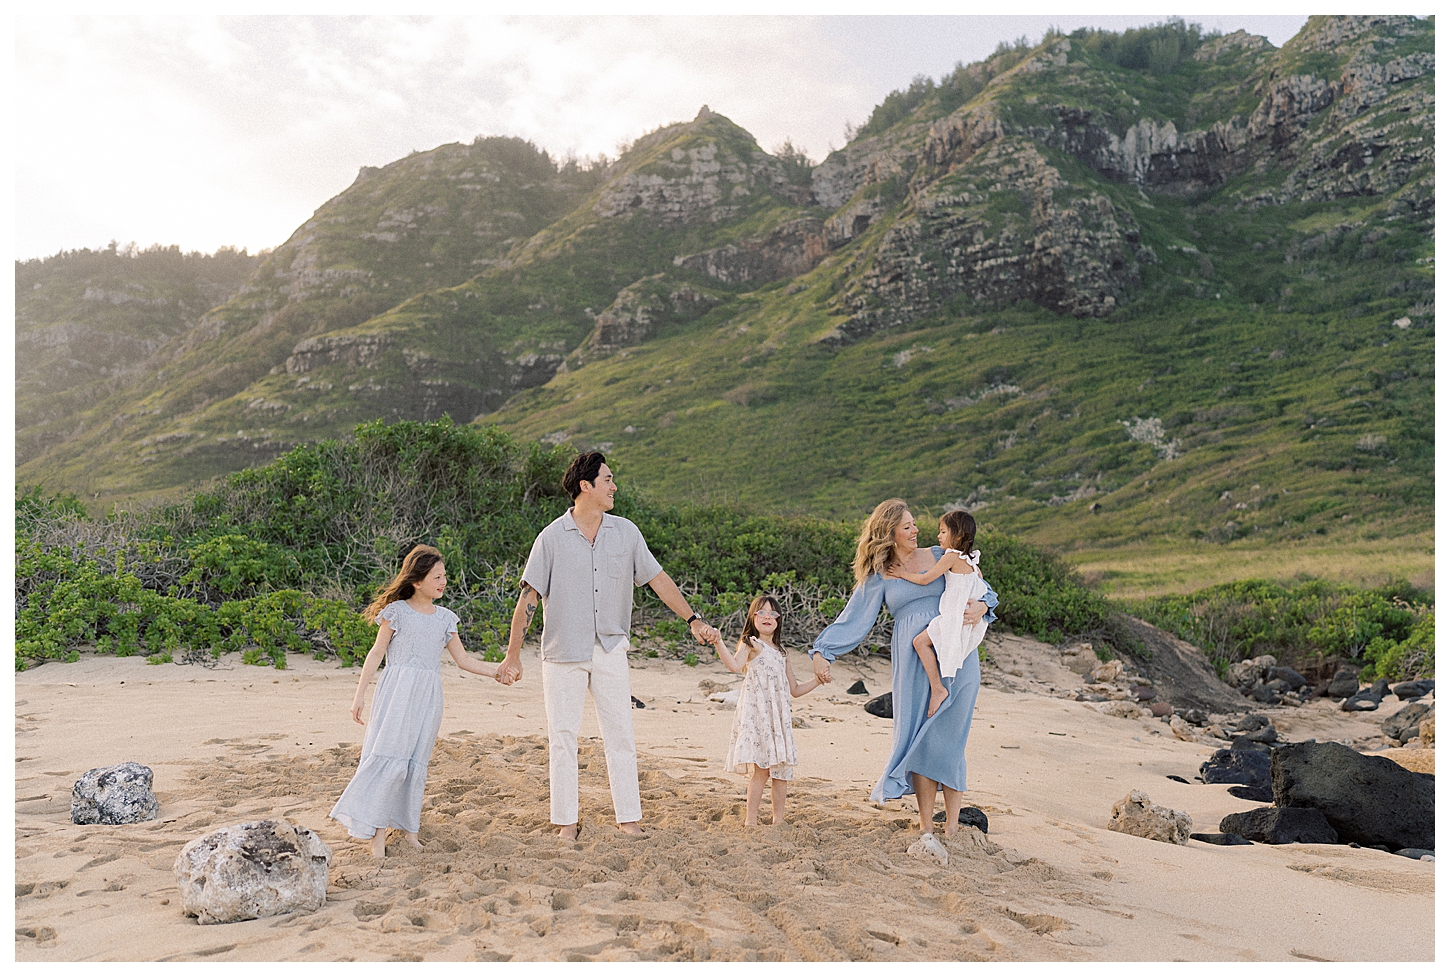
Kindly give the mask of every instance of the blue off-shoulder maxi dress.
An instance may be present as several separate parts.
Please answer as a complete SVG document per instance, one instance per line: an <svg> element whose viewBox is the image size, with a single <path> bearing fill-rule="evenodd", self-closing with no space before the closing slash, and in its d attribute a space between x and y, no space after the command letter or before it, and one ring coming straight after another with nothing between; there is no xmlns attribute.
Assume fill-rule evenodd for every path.
<svg viewBox="0 0 1450 977"><path fill-rule="evenodd" d="M955 676L942 679L950 695L932 718L926 716L930 695L929 681L912 643L937 614L945 584L944 577L924 586L875 574L857 586L843 612L817 638L810 653L821 653L828 662L857 647L873 627L883 601L895 620L891 642L893 727L892 749L881 777L870 795L873 801L899 798L913 792L910 776L915 773L955 790L966 790L965 748L981 679L978 652L972 651ZM993 621L999 596L990 587L981 599L990 609L984 620ZM930 550L938 560L944 549L934 545Z"/></svg>

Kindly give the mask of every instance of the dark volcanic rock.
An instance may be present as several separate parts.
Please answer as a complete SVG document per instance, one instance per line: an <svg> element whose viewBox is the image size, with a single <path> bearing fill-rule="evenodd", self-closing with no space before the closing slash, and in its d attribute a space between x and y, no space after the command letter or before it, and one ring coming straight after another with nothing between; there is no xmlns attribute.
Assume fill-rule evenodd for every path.
<svg viewBox="0 0 1450 977"><path fill-rule="evenodd" d="M1250 732L1262 729L1272 724L1266 716L1250 713L1243 716L1235 725L1235 729L1241 732Z"/></svg>
<svg viewBox="0 0 1450 977"><path fill-rule="evenodd" d="M1256 752L1267 755L1272 749L1268 744L1252 739L1247 735L1239 735L1231 743L1230 750L1242 752Z"/></svg>
<svg viewBox="0 0 1450 977"><path fill-rule="evenodd" d="M1412 848L1407 848L1392 852L1394 854L1400 856L1418 860L1425 856L1429 856L1433 857L1435 853L1429 850Z"/></svg>
<svg viewBox="0 0 1450 977"><path fill-rule="evenodd" d="M1207 725L1208 720L1207 716L1202 710L1191 708L1186 710L1182 714L1182 718L1192 725L1201 727Z"/></svg>
<svg viewBox="0 0 1450 977"><path fill-rule="evenodd" d="M1401 741L1406 741L1419 735L1420 722L1432 710L1428 704L1416 702L1403 707L1382 722L1381 727L1386 736Z"/></svg>
<svg viewBox="0 0 1450 977"><path fill-rule="evenodd" d="M1338 743L1302 743L1284 746L1272 755L1271 772L1275 805L1287 808L1317 807L1342 840L1367 846L1386 845L1391 849L1414 848L1434 850L1434 775L1412 773L1385 757L1365 756Z"/></svg>
<svg viewBox="0 0 1450 977"><path fill-rule="evenodd" d="M1353 695L1359 691L1358 671L1343 669L1336 673L1327 687L1325 694L1331 698L1345 698Z"/></svg>
<svg viewBox="0 0 1450 977"><path fill-rule="evenodd" d="M1340 706L1341 710L1346 712L1373 711L1379 707L1382 698L1372 694L1369 690L1362 692L1345 699Z"/></svg>
<svg viewBox="0 0 1450 977"><path fill-rule="evenodd" d="M1272 670L1273 678L1285 682L1290 690L1296 690L1307 685L1307 679L1293 668L1281 666Z"/></svg>
<svg viewBox="0 0 1450 977"><path fill-rule="evenodd" d="M883 718L893 718L892 693L888 692L866 701L864 708L870 714Z"/></svg>
<svg viewBox="0 0 1450 977"><path fill-rule="evenodd" d="M1281 700L1279 692L1268 685L1261 685L1254 688L1251 693L1252 698L1258 702L1266 704L1279 704Z"/></svg>
<svg viewBox="0 0 1450 977"><path fill-rule="evenodd" d="M1228 793L1232 796L1245 800L1263 803L1273 803L1273 795L1271 786L1266 785L1260 786L1236 785L1228 788ZM1267 754L1256 754L1263 756Z"/></svg>
<svg viewBox="0 0 1450 977"><path fill-rule="evenodd" d="M1392 693L1391 692L1388 680L1382 678L1373 683L1368 691L1376 697L1382 699Z"/></svg>
<svg viewBox="0 0 1450 977"><path fill-rule="evenodd" d="M1244 698L1221 680L1203 652L1172 635L1143 621L1129 617L1127 622L1133 636L1143 643L1142 658L1128 652L1123 655L1125 661L1137 667L1146 677L1154 689L1158 701L1170 703L1177 711L1196 709L1206 712L1232 713L1244 709Z"/></svg>
<svg viewBox="0 0 1450 977"><path fill-rule="evenodd" d="M1231 846L1252 845L1252 841L1238 834L1226 833L1190 833L1190 839L1221 846Z"/></svg>
<svg viewBox="0 0 1450 977"><path fill-rule="evenodd" d="M847 689L847 694L856 695L864 695L869 694L866 686L863 680L858 680Z"/></svg>
<svg viewBox="0 0 1450 977"><path fill-rule="evenodd" d="M988 819L985 813L976 807L963 806L959 812L958 821L960 825L975 827L984 834L988 834ZM934 816L933 820L938 823L944 823L946 819L946 811L938 811Z"/></svg>
<svg viewBox="0 0 1450 977"><path fill-rule="evenodd" d="M1271 724L1261 728L1248 732L1242 734L1241 738L1252 742L1270 744L1276 742L1278 737L1276 728Z"/></svg>
<svg viewBox="0 0 1450 977"><path fill-rule="evenodd" d="M1231 749L1216 751L1211 758L1200 766L1200 774L1207 784L1239 784L1267 788L1271 787L1271 761L1268 755L1260 752Z"/></svg>
<svg viewBox="0 0 1450 977"><path fill-rule="evenodd" d="M1221 820L1219 827L1221 832L1238 834L1252 841L1275 845L1293 843L1320 844L1338 844L1338 836L1321 811L1311 808L1264 807L1250 811L1228 815Z"/></svg>
<svg viewBox="0 0 1450 977"><path fill-rule="evenodd" d="M89 770L74 784L72 792L71 819L74 824L129 824L155 819L159 809L158 800L152 791L153 775L152 769L136 762L128 761L115 766Z"/></svg>
<svg viewBox="0 0 1450 977"><path fill-rule="evenodd" d="M1423 696L1434 690L1434 680L1418 680L1411 682L1405 682L1393 687L1391 692L1402 700L1407 700Z"/></svg>

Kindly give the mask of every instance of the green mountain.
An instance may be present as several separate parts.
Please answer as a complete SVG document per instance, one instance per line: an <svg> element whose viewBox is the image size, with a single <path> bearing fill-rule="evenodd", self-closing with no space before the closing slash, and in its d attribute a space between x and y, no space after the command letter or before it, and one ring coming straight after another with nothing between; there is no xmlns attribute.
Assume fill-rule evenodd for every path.
<svg viewBox="0 0 1450 977"><path fill-rule="evenodd" d="M295 442L342 433L366 418L477 418L534 439L605 447L630 482L666 499L730 499L777 511L842 517L896 493L928 509L963 502L1000 527L1048 544L1258 536L1267 541L1316 534L1401 536L1429 531L1433 508L1434 19L1316 16L1281 50L1247 33L1208 37L1178 22L1127 33L1054 34L888 96L848 145L819 164L762 152L750 135L711 111L647 135L608 168L558 168L536 153L538 173L496 185L471 177L480 147L441 147L362 177L275 252L238 296L164 351L170 358L146 391L121 392L95 409L114 426L90 428L20 466L19 481L114 494L166 488L270 457ZM505 206L520 218L514 238L483 239Z"/></svg>

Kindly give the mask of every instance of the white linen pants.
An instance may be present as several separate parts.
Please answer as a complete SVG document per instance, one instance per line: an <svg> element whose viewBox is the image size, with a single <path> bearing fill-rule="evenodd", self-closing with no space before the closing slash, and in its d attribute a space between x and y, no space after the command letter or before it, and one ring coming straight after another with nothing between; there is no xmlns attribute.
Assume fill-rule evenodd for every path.
<svg viewBox="0 0 1450 977"><path fill-rule="evenodd" d="M604 744L608 777L617 823L639 822L641 811L626 642L616 651L607 651L596 641L590 662L543 662L541 670L550 748L549 763L551 823L561 826L578 823L578 739L586 690L593 694L596 714Z"/></svg>

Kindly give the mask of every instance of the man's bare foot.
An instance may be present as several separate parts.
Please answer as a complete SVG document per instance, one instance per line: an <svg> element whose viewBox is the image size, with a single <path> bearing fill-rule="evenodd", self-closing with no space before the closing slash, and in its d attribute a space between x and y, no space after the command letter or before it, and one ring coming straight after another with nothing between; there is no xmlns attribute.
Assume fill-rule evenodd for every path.
<svg viewBox="0 0 1450 977"><path fill-rule="evenodd" d="M930 719L949 696L948 690L943 686L937 686L932 689L930 696L927 715Z"/></svg>
<svg viewBox="0 0 1450 977"><path fill-rule="evenodd" d="M577 822L575 824L559 826L557 834L560 838L569 841L577 840L579 825Z"/></svg>
<svg viewBox="0 0 1450 977"><path fill-rule="evenodd" d="M418 838L417 833L406 833L404 835L406 842L416 850L422 850L423 846Z"/></svg>
<svg viewBox="0 0 1450 977"><path fill-rule="evenodd" d="M379 828L370 841L370 849L372 857L376 859L380 859L385 858L386 829Z"/></svg>
<svg viewBox="0 0 1450 977"><path fill-rule="evenodd" d="M632 835L642 835L643 832L638 822L627 822L618 824L618 828L621 832Z"/></svg>

